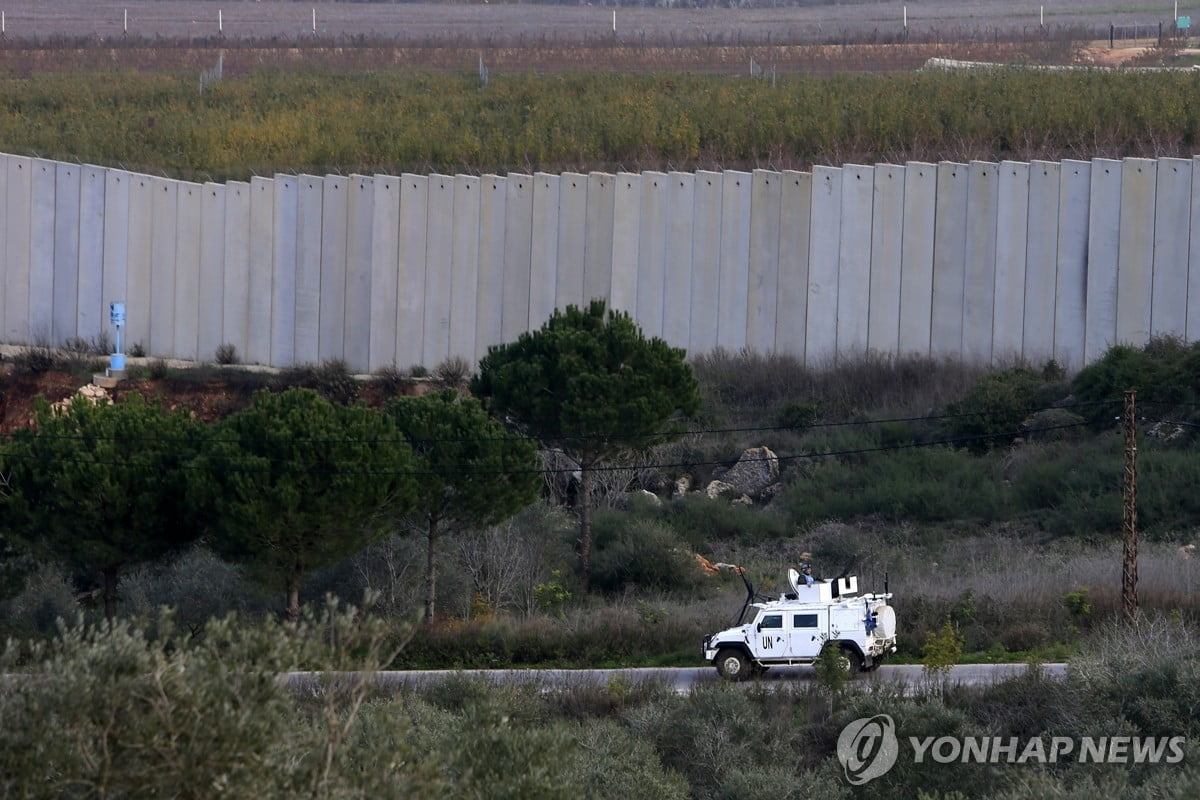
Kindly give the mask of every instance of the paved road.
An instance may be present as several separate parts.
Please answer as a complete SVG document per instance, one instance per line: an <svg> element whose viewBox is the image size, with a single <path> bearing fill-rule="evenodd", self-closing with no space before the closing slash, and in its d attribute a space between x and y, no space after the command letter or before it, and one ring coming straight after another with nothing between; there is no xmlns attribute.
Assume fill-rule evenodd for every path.
<svg viewBox="0 0 1200 800"><path fill-rule="evenodd" d="M392 688L425 686L455 676L483 678L497 684L534 683L549 688L607 684L614 680L633 684L651 682L672 686L677 692L686 693L696 686L717 683L720 679L712 667L691 667L687 668L647 668L576 670L554 669L504 670L436 670L384 671L374 677L379 685ZM1022 674L1027 668L1025 664L985 664L981 665L955 665L949 675L949 682L967 685L985 685ZM875 672L859 675L854 682L855 686L866 687L881 683L918 685L925 680L921 665L884 665ZM759 681L769 685L781 685L785 682L813 680L812 667L783 667L770 669ZM316 685L318 673L296 672L287 674L285 679L289 685L299 690ZM1062 678L1066 673L1066 663L1051 663L1043 665L1047 676ZM357 673L343 673L347 678Z"/></svg>

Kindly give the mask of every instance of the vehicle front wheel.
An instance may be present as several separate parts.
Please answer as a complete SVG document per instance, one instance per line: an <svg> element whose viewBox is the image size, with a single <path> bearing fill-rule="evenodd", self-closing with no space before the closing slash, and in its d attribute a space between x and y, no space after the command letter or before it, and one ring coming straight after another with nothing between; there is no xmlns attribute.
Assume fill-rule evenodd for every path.
<svg viewBox="0 0 1200 800"><path fill-rule="evenodd" d="M726 648L719 651L715 662L718 673L727 680L740 681L748 679L751 674L751 665L744 653L738 650Z"/></svg>

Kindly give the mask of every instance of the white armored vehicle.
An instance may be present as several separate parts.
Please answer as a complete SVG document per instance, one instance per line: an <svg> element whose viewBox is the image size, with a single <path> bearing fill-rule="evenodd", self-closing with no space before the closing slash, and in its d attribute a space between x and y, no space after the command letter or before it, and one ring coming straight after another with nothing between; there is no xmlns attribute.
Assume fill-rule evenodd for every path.
<svg viewBox="0 0 1200 800"><path fill-rule="evenodd" d="M886 588L883 594L859 594L857 577L849 576L817 581L810 587L793 568L788 574L791 591L778 598L758 596L740 567L719 565L732 568L742 576L748 595L736 626L706 637L703 643L704 658L714 664L721 677L732 680L744 680L775 665L801 665L815 662L826 647L836 648L845 669L851 674L876 668L886 656L896 651L896 617L894 609L887 602L892 596ZM744 622L752 609L756 612L750 622Z"/></svg>

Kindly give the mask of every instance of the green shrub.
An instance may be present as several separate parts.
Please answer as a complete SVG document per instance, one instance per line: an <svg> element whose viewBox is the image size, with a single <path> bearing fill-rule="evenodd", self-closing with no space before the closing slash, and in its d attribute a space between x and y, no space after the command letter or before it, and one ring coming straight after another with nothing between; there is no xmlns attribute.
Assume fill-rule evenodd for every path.
<svg viewBox="0 0 1200 800"><path fill-rule="evenodd" d="M784 519L778 515L742 505L736 505L725 502L715 502L702 493L695 493L672 500L653 512L653 518L660 520L669 527L695 552L709 552L715 542L749 542L776 539L789 535L789 527Z"/></svg>
<svg viewBox="0 0 1200 800"><path fill-rule="evenodd" d="M593 523L592 585L601 591L614 592L622 591L628 586L661 590L674 590L686 588L694 584L698 576L697 564L687 553L682 541L671 528L652 520L628 520L622 515L609 512L598 514Z"/></svg>
<svg viewBox="0 0 1200 800"><path fill-rule="evenodd" d="M294 387L312 389L332 403L344 405L352 403L358 397L359 385L345 362L339 359L331 359L318 365L306 364L293 366L286 369L277 376L275 383L281 389Z"/></svg>
<svg viewBox="0 0 1200 800"><path fill-rule="evenodd" d="M963 445L975 452L984 452L999 445L1010 443L1018 434L1024 420L1035 410L1035 396L1044 382L1041 375L1025 367L1015 367L984 375L963 398L947 407L947 414L957 417L947 420L947 429L957 438L964 440Z"/></svg>
<svg viewBox="0 0 1200 800"><path fill-rule="evenodd" d="M1200 343L1184 344L1181 340L1171 337L1155 337L1141 349L1122 344L1109 348L1101 359L1079 371L1072 383L1072 389L1079 401L1087 404L1087 415L1100 427L1111 427L1122 412L1124 391L1131 389L1138 391L1137 400L1140 409L1150 406L1157 413L1169 414L1181 410L1194 413L1194 406L1200 398Z"/></svg>

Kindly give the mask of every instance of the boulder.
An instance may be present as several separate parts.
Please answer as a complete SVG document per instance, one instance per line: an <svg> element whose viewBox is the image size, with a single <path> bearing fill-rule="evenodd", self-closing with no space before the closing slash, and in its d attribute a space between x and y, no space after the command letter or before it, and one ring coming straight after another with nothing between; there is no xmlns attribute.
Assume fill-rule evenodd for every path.
<svg viewBox="0 0 1200 800"><path fill-rule="evenodd" d="M769 486L778 480L780 471L779 460L775 453L765 446L760 446L744 450L737 463L724 473L721 480L738 491L751 497L757 497Z"/></svg>

